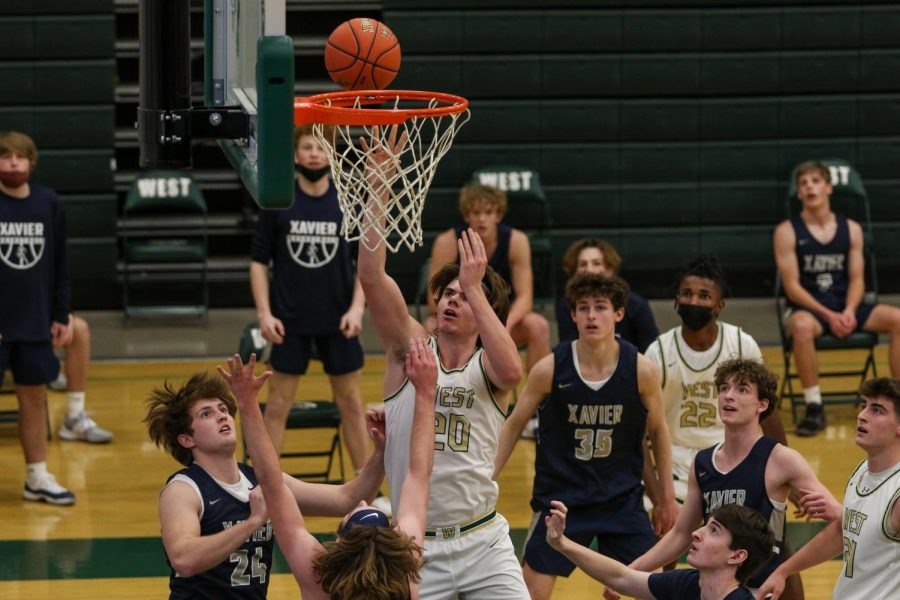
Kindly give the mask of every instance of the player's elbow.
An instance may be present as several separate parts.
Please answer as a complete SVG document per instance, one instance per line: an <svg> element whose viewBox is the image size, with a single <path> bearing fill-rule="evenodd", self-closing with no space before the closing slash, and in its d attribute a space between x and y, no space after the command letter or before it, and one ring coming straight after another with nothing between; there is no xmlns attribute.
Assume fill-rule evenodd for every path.
<svg viewBox="0 0 900 600"><path fill-rule="evenodd" d="M496 383L501 389L508 390L512 389L517 386L524 373L522 365L518 361L495 370L497 379Z"/></svg>
<svg viewBox="0 0 900 600"><path fill-rule="evenodd" d="M169 556L170 563L175 572L182 578L192 577L201 573L206 570L202 566L198 557L187 552L184 552L173 556Z"/></svg>

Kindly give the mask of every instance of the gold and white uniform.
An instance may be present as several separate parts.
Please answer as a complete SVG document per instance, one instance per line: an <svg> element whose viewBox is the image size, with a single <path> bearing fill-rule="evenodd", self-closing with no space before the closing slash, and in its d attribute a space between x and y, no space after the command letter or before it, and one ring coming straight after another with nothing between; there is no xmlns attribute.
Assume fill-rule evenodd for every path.
<svg viewBox="0 0 900 600"><path fill-rule="evenodd" d="M494 510L499 489L492 477L501 428L506 416L497 404L483 365L484 350L477 348L465 365L457 369L446 370L441 362L436 340L430 337L429 344L438 359L439 371L435 413L435 452L430 487L425 545L425 565L421 572L420 597L424 600L445 600L463 593L467 599L521 599L529 596L509 536L508 522ZM407 379L399 389L385 400L387 439L385 453L385 465L395 513L409 462L409 447L416 391Z"/></svg>
<svg viewBox="0 0 900 600"><path fill-rule="evenodd" d="M864 460L850 477L844 495L842 525L844 563L833 592L832 600L870 600L893 597L900 592L900 532L892 529L890 523L891 508L900 500L900 462L877 474L868 471L868 461Z"/></svg>
<svg viewBox="0 0 900 600"><path fill-rule="evenodd" d="M662 334L648 347L646 354L661 371L666 420L672 444L673 475L675 479L676 498L683 502L687 492L688 475L695 455L700 450L724 441L724 427L718 414L717 401L718 394L714 379L716 368L726 360L743 358L762 362L761 351L753 338L738 327L719 321L717 339L709 349L699 352L692 350L685 342L680 325Z"/></svg>

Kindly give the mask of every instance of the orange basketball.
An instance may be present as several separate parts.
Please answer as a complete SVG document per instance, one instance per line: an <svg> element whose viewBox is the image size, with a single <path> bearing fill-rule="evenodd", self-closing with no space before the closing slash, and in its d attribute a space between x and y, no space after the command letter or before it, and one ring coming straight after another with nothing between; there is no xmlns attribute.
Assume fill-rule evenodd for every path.
<svg viewBox="0 0 900 600"><path fill-rule="evenodd" d="M329 36L325 49L325 65L330 76L337 84L346 89L384 89L395 77L401 64L401 50L397 38L385 25L374 19L368 18L354 18L339 25Z"/></svg>

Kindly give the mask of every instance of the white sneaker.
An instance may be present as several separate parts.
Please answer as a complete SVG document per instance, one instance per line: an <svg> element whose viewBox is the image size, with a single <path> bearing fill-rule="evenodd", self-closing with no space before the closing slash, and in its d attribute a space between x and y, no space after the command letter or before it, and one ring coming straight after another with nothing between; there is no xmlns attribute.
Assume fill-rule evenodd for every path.
<svg viewBox="0 0 900 600"><path fill-rule="evenodd" d="M526 439L536 439L537 435L538 425L538 417L531 417L526 424L526 425L521 434L521 438Z"/></svg>
<svg viewBox="0 0 900 600"><path fill-rule="evenodd" d="M49 388L54 391L66 391L68 386L68 382L65 374L61 370L56 380L48 384Z"/></svg>
<svg viewBox="0 0 900 600"><path fill-rule="evenodd" d="M113 435L110 431L100 428L87 412L82 411L77 417L71 418L67 415L62 426L59 431L60 438L67 440L82 440L91 443L107 443L112 439Z"/></svg>
<svg viewBox="0 0 900 600"><path fill-rule="evenodd" d="M375 498L371 504L371 506L385 513L388 517L392 517L392 505L391 501L389 497L380 495Z"/></svg>
<svg viewBox="0 0 900 600"><path fill-rule="evenodd" d="M32 482L26 481L24 487L23 496L26 500L35 501L43 501L51 504L60 505L72 505L75 501L75 497L73 493L59 484L51 473L46 473Z"/></svg>

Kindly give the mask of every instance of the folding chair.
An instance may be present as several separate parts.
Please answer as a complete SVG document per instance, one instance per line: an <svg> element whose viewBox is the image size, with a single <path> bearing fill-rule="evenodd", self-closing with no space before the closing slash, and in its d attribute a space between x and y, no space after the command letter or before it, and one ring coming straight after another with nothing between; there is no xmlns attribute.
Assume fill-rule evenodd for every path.
<svg viewBox="0 0 900 600"><path fill-rule="evenodd" d="M122 216L123 296L125 318L144 316L198 316L206 322L209 304L207 283L208 261L207 207L204 198L192 177L182 172L157 171L144 173L133 182L127 195Z"/></svg>
<svg viewBox="0 0 900 600"><path fill-rule="evenodd" d="M820 161L830 169L833 189L830 206L834 212L843 214L858 221L863 229L866 288L864 302L877 303L877 281L869 200L860 175L850 163L842 159L826 159ZM823 370L820 365L819 379L824 380L852 377L859 379L853 388L831 389L822 392L823 404L855 404L859 399L857 391L860 384L868 378L877 376L874 349L878 342L878 335L871 332L857 331L844 339L827 333L815 339L816 352L856 350L864 350L865 358L861 367ZM776 268L775 301L776 318L782 344L785 374L782 380L780 398L790 398L793 422L798 422L798 408L805 405L802 390L794 388L794 381L799 381L799 377L792 367L792 343L784 324L787 303L780 276ZM796 167L792 172L786 202L786 210L789 217L799 211L796 183Z"/></svg>
<svg viewBox="0 0 900 600"><path fill-rule="evenodd" d="M304 470L292 472L291 475L300 479L321 481L327 483L343 483L345 475L343 449L340 437L341 420L339 411L334 402L323 400L294 402L287 419L284 445L287 450L283 449L280 455L281 459L306 459L325 458L324 465L320 468L310 467L308 461L304 461ZM271 345L261 335L258 322L254 321L245 326L242 332L238 352L244 362L249 361L251 353L256 353L259 362L267 362L271 351ZM305 439L309 431L295 439L287 434L292 430L312 430L315 429L330 429L327 445L316 449L296 449ZM336 458L339 469L336 475L331 476ZM249 460L249 454L244 442L244 461ZM264 413L267 405L261 402L260 407Z"/></svg>
<svg viewBox="0 0 900 600"><path fill-rule="evenodd" d="M481 168L473 173L472 180L483 185L488 185L505 191L509 202L508 210L504 220L527 233L531 244L534 297L534 305L554 305L556 296L555 289L555 265L552 254L551 223L550 207L541 184L540 174L527 167L508 165L499 165Z"/></svg>

